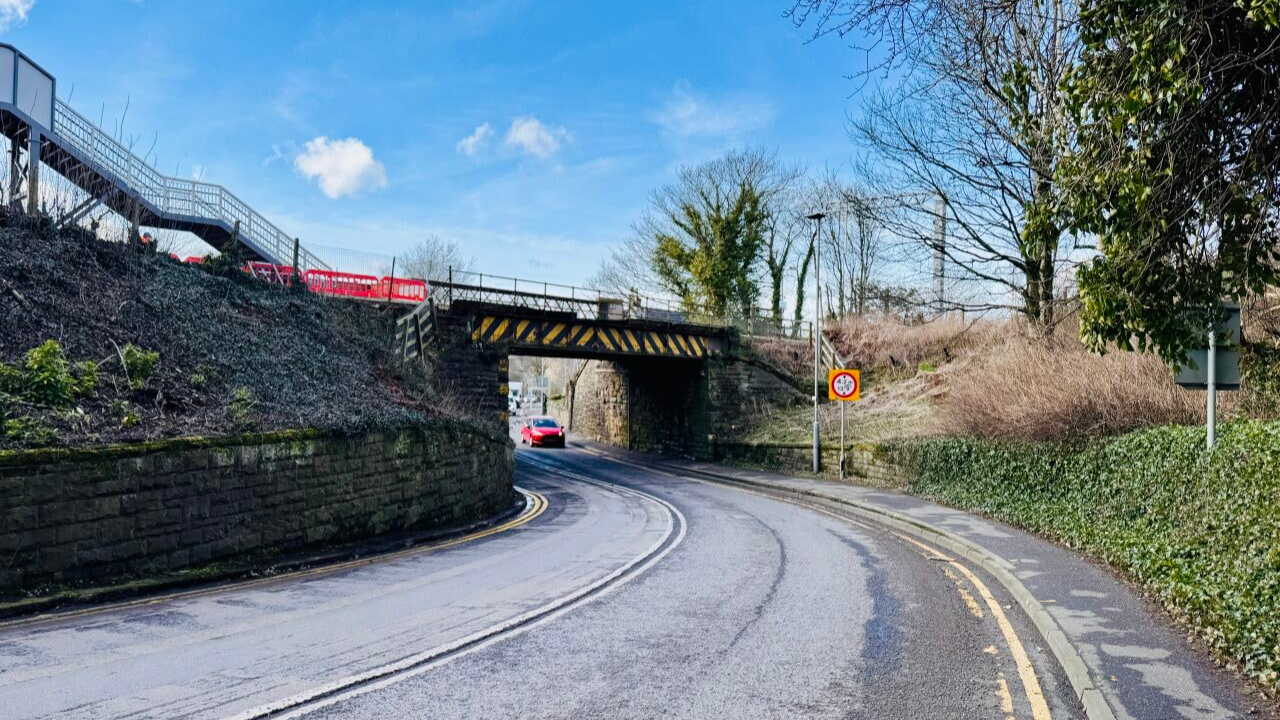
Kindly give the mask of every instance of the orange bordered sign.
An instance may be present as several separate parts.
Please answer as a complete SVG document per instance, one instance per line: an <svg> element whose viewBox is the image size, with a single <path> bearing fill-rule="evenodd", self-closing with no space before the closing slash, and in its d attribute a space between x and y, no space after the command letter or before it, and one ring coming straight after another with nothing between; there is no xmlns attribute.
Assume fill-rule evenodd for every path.
<svg viewBox="0 0 1280 720"><path fill-rule="evenodd" d="M828 392L829 400L846 401L859 401L861 389L860 371L851 369L831 369L829 373Z"/></svg>

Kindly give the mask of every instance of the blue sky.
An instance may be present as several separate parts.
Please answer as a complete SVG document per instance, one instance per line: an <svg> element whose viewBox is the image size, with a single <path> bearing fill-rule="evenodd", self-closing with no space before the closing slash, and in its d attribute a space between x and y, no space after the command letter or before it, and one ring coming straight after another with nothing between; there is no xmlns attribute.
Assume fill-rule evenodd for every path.
<svg viewBox="0 0 1280 720"><path fill-rule="evenodd" d="M523 0L309 2L147 0L0 0L0 15L17 6L2 36L56 75L62 97L112 130L124 114L124 132L141 152L152 148L162 171L223 184L304 242L394 255L429 233L457 240L485 272L581 283L627 234L652 188L671 180L677 167L743 145L763 146L816 168L845 168L854 150L845 131L854 83L845 78L858 57L836 38L805 44L807 33L782 17L789 0L623 2Z"/></svg>

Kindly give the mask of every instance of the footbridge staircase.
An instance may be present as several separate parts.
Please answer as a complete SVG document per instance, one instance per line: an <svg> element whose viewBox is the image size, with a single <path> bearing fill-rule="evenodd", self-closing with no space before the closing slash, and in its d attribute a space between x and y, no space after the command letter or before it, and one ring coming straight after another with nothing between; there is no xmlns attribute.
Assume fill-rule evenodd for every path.
<svg viewBox="0 0 1280 720"><path fill-rule="evenodd" d="M40 173L42 165L58 173L85 192L88 198L67 213L65 220L75 222L104 205L135 225L189 231L220 251L238 242L252 260L304 270L328 270L328 266L238 197L220 185L166 176L58 97L56 78L12 45L0 44L0 131L10 139L8 198L14 210L24 210L33 215L41 212Z"/></svg>

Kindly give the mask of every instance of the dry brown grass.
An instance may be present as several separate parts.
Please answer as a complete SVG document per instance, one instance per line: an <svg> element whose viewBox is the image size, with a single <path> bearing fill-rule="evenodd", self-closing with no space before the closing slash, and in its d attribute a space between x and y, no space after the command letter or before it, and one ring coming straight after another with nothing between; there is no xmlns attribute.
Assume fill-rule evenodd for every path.
<svg viewBox="0 0 1280 720"><path fill-rule="evenodd" d="M1062 332L1050 340L1006 332L1004 341L945 369L947 391L937 399L940 421L946 433L1010 439L1046 440L1120 433L1151 425L1200 423L1204 421L1204 393L1180 389L1172 382L1170 371L1153 355L1116 351L1101 356L1088 352L1071 332ZM1224 396L1224 410L1231 411L1231 398Z"/></svg>
<svg viewBox="0 0 1280 720"><path fill-rule="evenodd" d="M813 370L813 355L812 344L806 341L801 342L789 339L760 337L750 339L750 347L757 357L774 367L797 379L803 379L810 376Z"/></svg>
<svg viewBox="0 0 1280 720"><path fill-rule="evenodd" d="M1005 323L982 320L966 321L958 317L949 317L922 324L905 324L891 317L872 315L860 317L851 316L827 325L828 337L850 366L868 370L887 369L917 369L922 362L938 365L966 356L977 349L989 346L1005 331Z"/></svg>
<svg viewBox="0 0 1280 720"><path fill-rule="evenodd" d="M852 367L864 370L863 400L848 408L849 440L870 441L938 434L1031 440L1047 440L1115 434L1153 425L1203 423L1205 394L1176 387L1169 370L1153 355L1114 351L1102 356L1088 352L1076 337L1076 323L1063 321L1055 338L1034 337L1020 321L1001 319L963 321L957 318L910 326L886 317L848 318L829 327L828 335ZM783 438L794 442L808 437L811 420L804 409L774 413L754 431L752 439ZM801 344L767 350L774 363L800 369L800 378L812 371L810 350ZM821 415L824 435L832 437L838 429L838 404L824 404ZM1219 402L1222 418L1238 414L1236 393L1222 393Z"/></svg>

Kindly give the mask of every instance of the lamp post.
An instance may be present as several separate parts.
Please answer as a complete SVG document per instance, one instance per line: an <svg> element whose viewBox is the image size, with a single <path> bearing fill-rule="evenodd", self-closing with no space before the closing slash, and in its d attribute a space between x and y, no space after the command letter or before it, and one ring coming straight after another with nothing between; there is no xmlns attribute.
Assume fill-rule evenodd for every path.
<svg viewBox="0 0 1280 720"><path fill-rule="evenodd" d="M814 348L813 407L812 469L815 474L820 471L820 431L818 411L820 353L821 331L821 313L820 254L820 241L821 221L827 215L821 212L817 212L805 217L815 222L813 237L815 289L815 309L814 324L812 329Z"/></svg>

